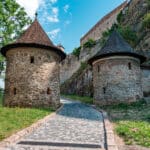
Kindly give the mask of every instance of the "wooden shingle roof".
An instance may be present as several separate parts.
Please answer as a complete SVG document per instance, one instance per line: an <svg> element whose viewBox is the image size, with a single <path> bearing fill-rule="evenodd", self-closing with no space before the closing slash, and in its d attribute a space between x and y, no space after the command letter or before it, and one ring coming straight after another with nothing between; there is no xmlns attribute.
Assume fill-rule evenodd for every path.
<svg viewBox="0 0 150 150"><path fill-rule="evenodd" d="M52 42L47 35L39 23L37 19L35 19L33 23L30 26L22 35L22 36L17 39L15 43L34 43L43 45L48 46L54 46Z"/></svg>

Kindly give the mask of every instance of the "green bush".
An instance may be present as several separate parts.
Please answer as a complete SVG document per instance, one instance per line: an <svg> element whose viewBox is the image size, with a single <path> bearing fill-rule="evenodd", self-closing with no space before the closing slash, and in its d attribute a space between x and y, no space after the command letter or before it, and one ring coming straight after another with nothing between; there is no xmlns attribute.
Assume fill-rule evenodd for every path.
<svg viewBox="0 0 150 150"><path fill-rule="evenodd" d="M148 6L149 9L150 7L150 0L147 0Z"/></svg>
<svg viewBox="0 0 150 150"><path fill-rule="evenodd" d="M123 15L122 10L117 16L117 22L120 23L121 23L123 19Z"/></svg>
<svg viewBox="0 0 150 150"><path fill-rule="evenodd" d="M96 43L93 39L89 39L86 43L84 43L83 47L85 48L89 48L93 47Z"/></svg>
<svg viewBox="0 0 150 150"><path fill-rule="evenodd" d="M88 66L87 62L81 62L81 67L80 65L81 70L83 70Z"/></svg>
<svg viewBox="0 0 150 150"><path fill-rule="evenodd" d="M72 53L74 55L77 57L79 57L81 49L81 45L80 47L76 48L75 47Z"/></svg>
<svg viewBox="0 0 150 150"><path fill-rule="evenodd" d="M130 45L134 47L137 43L138 39L138 38L135 31L134 31L128 26L119 26L117 30L119 31L117 32L121 32L120 33L123 37Z"/></svg>
<svg viewBox="0 0 150 150"><path fill-rule="evenodd" d="M150 13L147 13L144 17L143 22L143 26L147 28L150 28Z"/></svg>

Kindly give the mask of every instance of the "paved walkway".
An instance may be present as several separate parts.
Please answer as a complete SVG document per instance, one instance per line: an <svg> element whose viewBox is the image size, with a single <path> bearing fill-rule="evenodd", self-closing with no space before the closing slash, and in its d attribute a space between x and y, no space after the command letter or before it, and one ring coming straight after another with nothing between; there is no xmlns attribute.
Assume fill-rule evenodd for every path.
<svg viewBox="0 0 150 150"><path fill-rule="evenodd" d="M62 99L62 101L64 104L63 108L55 115L50 118L48 122L44 124L34 131L22 139L14 146L10 148L7 149L9 150L62 150L99 150L104 149L104 142L105 144L104 135L103 120L102 115L101 113L89 106L83 104L79 102L73 102Z"/></svg>

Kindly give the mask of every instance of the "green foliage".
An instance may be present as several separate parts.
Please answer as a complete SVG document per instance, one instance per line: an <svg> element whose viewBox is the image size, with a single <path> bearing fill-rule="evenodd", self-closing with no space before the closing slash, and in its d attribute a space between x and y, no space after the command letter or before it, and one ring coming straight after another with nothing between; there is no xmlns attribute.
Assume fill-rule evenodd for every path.
<svg viewBox="0 0 150 150"><path fill-rule="evenodd" d="M143 100L129 104L125 104L123 103L116 105L103 107L104 110L108 112L109 116L110 116L112 121L116 124L115 129L118 135L122 136L126 144L134 144L141 145L146 147L150 147L150 108L150 104L147 104L146 101Z"/></svg>
<svg viewBox="0 0 150 150"><path fill-rule="evenodd" d="M134 47L137 43L138 39L138 38L135 31L134 31L128 26L118 26L117 30L119 31L117 32L121 32L120 33L123 37L130 45Z"/></svg>
<svg viewBox="0 0 150 150"><path fill-rule="evenodd" d="M82 70L86 69L88 65L87 62L81 62L80 69Z"/></svg>
<svg viewBox="0 0 150 150"><path fill-rule="evenodd" d="M120 23L123 21L123 14L121 10L120 12L117 16L117 22Z"/></svg>
<svg viewBox="0 0 150 150"><path fill-rule="evenodd" d="M24 27L31 23L31 20L27 15L23 8L19 6L19 4L14 0L5 0L0 1L0 39L0 47L1 47L13 41L16 37L22 33Z"/></svg>
<svg viewBox="0 0 150 150"><path fill-rule="evenodd" d="M83 47L86 48L92 48L96 43L93 39L89 39L86 43L83 44Z"/></svg>
<svg viewBox="0 0 150 150"><path fill-rule="evenodd" d="M0 107L0 141L14 133L15 133L20 130L26 127L27 127L33 123L47 115L49 115L53 110L49 108L50 109L37 109L19 108L12 108Z"/></svg>
<svg viewBox="0 0 150 150"><path fill-rule="evenodd" d="M62 95L63 97L73 100L77 100L87 104L93 104L93 98L87 96L83 96L82 98L82 96L74 95Z"/></svg>
<svg viewBox="0 0 150 150"><path fill-rule="evenodd" d="M150 0L147 0L148 6L149 9L150 7Z"/></svg>
<svg viewBox="0 0 150 150"><path fill-rule="evenodd" d="M144 17L143 22L143 26L146 28L150 29L150 13L147 13Z"/></svg>
<svg viewBox="0 0 150 150"><path fill-rule="evenodd" d="M117 24L113 24L111 28L112 29L108 29L102 33L102 37L100 41L101 46L103 46L106 42L108 38L115 29L117 29L118 25Z"/></svg>
<svg viewBox="0 0 150 150"><path fill-rule="evenodd" d="M129 144L134 144L141 145L146 147L150 147L150 123L146 122L136 121L121 121L117 123L117 126L115 130L116 130L117 134L123 137L124 137L125 143L131 145Z"/></svg>
<svg viewBox="0 0 150 150"><path fill-rule="evenodd" d="M81 49L81 45L80 47L76 48L75 47L72 53L74 55L77 57L79 57Z"/></svg>
<svg viewBox="0 0 150 150"><path fill-rule="evenodd" d="M20 5L14 0L3 0L1 1L0 2L0 48L5 45L15 40L23 31L24 27L31 23L31 19L29 18L24 10L24 8L20 7ZM4 62L5 60L3 56L1 54L0 56L0 62ZM2 71L4 69L2 65L1 64L0 69Z"/></svg>

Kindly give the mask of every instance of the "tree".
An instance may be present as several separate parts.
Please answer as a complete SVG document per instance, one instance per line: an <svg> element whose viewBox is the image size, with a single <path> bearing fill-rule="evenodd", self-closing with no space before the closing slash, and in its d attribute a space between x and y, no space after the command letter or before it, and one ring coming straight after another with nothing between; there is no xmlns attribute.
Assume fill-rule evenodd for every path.
<svg viewBox="0 0 150 150"><path fill-rule="evenodd" d="M27 15L23 8L14 0L1 0L0 3L0 48L5 45L9 43L14 41L23 31L27 25L31 23L31 20ZM1 55L0 58L0 62L4 61L4 59ZM1 71L4 67L1 65L0 64L0 69ZM2 64L4 63L0 63Z"/></svg>

